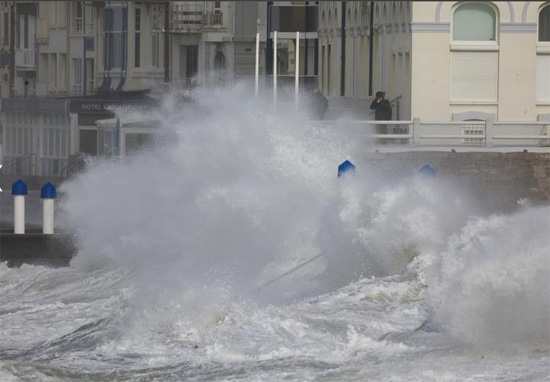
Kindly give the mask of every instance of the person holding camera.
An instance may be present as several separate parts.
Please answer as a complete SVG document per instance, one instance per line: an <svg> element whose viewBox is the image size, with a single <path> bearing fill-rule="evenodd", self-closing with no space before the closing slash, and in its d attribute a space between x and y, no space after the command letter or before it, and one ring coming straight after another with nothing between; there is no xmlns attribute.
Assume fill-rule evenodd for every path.
<svg viewBox="0 0 550 382"><path fill-rule="evenodd" d="M390 103L385 97L385 92L381 91L376 91L376 98L372 102L370 106L370 110L375 110L375 120L392 120L392 108Z"/></svg>
<svg viewBox="0 0 550 382"><path fill-rule="evenodd" d="M375 111L375 120L382 121L392 120L392 108L390 103L385 97L385 92L381 91L376 91L376 98L371 102L370 109ZM379 124L375 126L376 134L386 135L387 134L393 132L393 128L385 124ZM392 142L388 139L380 139L376 142L379 144L387 144Z"/></svg>

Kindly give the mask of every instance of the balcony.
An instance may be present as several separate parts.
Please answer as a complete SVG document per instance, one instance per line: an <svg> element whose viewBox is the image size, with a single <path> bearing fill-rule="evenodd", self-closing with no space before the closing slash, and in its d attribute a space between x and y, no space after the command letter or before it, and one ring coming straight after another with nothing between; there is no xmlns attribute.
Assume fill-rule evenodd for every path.
<svg viewBox="0 0 550 382"><path fill-rule="evenodd" d="M170 28L172 32L177 33L193 31L197 32L201 30L203 24L204 4L197 2L173 4L172 3L170 13Z"/></svg>
<svg viewBox="0 0 550 382"><path fill-rule="evenodd" d="M15 49L15 65L18 70L36 70L36 59L37 49Z"/></svg>
<svg viewBox="0 0 550 382"><path fill-rule="evenodd" d="M72 33L78 35L82 35L84 31L83 30L84 22L83 17L75 17L72 21ZM93 18L92 20L88 19L87 18L85 25L86 29L85 30L86 34L90 34L94 32L94 27L95 29Z"/></svg>
<svg viewBox="0 0 550 382"><path fill-rule="evenodd" d="M208 12L203 15L203 24L206 26L221 26L223 23L223 13L221 12Z"/></svg>

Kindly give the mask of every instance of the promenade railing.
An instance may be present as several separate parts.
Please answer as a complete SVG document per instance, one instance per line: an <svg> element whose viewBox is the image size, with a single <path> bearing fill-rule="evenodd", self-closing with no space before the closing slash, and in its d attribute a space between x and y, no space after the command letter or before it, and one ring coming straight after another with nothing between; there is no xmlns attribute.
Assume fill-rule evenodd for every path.
<svg viewBox="0 0 550 382"><path fill-rule="evenodd" d="M434 147L461 146L468 147L550 147L550 121L536 122L509 122L477 121L422 121L418 119L406 121L339 120L333 121L316 121L322 126L336 128L353 138L369 140L378 145L395 145L419 147L425 146Z"/></svg>

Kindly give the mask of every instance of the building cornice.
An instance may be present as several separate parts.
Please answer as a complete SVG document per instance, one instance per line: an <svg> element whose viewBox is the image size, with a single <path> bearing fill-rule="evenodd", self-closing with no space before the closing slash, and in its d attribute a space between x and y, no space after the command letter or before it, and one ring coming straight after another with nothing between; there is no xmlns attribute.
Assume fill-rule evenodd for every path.
<svg viewBox="0 0 550 382"><path fill-rule="evenodd" d="M535 23L500 23L500 32L503 33L536 33L537 31L537 24Z"/></svg>
<svg viewBox="0 0 550 382"><path fill-rule="evenodd" d="M450 23L445 23L423 22L411 22L411 31L414 33L448 33L450 30Z"/></svg>

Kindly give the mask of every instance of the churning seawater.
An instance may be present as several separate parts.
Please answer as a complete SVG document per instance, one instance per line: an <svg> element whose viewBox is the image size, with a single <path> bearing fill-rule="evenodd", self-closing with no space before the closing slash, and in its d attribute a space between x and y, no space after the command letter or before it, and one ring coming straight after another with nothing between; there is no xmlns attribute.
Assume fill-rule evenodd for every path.
<svg viewBox="0 0 550 382"><path fill-rule="evenodd" d="M53 269L28 265L14 270L0 264L0 381L504 381L550 381L550 207L521 202L511 214L484 214L475 201L475 197L451 182L424 178L415 173L396 177L361 158L366 142L348 137L340 129L321 126L282 102L275 113L269 100L251 98L246 85L192 93L189 102L179 104L180 96L166 97L157 111L140 117L156 120L157 132L152 146L122 161L95 160L88 171L62 187L62 226L77 236L80 250L69 268ZM336 178L337 165L348 158L357 165L356 173Z"/></svg>

